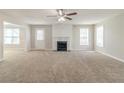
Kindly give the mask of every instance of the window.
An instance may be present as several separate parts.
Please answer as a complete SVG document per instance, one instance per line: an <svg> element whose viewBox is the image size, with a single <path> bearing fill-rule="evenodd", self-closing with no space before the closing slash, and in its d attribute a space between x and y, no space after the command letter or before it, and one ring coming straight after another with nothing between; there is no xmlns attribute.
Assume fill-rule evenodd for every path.
<svg viewBox="0 0 124 93"><path fill-rule="evenodd" d="M87 28L84 28L80 29L80 45L89 45L89 30Z"/></svg>
<svg viewBox="0 0 124 93"><path fill-rule="evenodd" d="M37 30L37 40L44 40L44 31L42 30Z"/></svg>
<svg viewBox="0 0 124 93"><path fill-rule="evenodd" d="M97 26L96 32L97 30L96 35L97 36L96 39L97 40L96 43L98 47L103 47L103 26L99 26L98 28Z"/></svg>
<svg viewBox="0 0 124 93"><path fill-rule="evenodd" d="M4 44L19 44L19 28L8 28L4 30Z"/></svg>

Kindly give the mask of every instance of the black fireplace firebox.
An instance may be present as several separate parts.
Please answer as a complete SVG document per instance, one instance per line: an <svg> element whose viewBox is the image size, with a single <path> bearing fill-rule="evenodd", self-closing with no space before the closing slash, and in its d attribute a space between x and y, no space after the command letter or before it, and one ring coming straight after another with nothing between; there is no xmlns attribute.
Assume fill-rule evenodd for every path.
<svg viewBox="0 0 124 93"><path fill-rule="evenodd" d="M67 51L67 41L57 41L57 51Z"/></svg>

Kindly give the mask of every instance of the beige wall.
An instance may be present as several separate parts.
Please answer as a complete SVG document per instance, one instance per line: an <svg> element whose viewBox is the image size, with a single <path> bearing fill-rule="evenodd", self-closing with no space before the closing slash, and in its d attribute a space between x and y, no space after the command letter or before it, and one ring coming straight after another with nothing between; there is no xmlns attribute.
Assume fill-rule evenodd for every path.
<svg viewBox="0 0 124 93"><path fill-rule="evenodd" d="M47 50L51 50L52 48L52 26L50 25L32 25L30 26L31 30L31 49L36 49L35 46L35 29L41 28L44 29L45 33L45 49Z"/></svg>
<svg viewBox="0 0 124 93"><path fill-rule="evenodd" d="M94 40L93 34L94 36L94 30L92 25L79 25L63 24L57 24L55 25L32 25L30 26L31 30L31 49L35 49L35 29L41 28L45 30L45 49L51 50L51 49L55 50L54 39L58 38L61 37L59 38L65 37L63 38L67 37L69 38L70 44L70 48L68 49L73 50L94 50L93 44L94 42L93 38ZM89 46L80 46L80 37L79 39L80 34L79 34L80 32L80 28L88 28L89 30Z"/></svg>
<svg viewBox="0 0 124 93"><path fill-rule="evenodd" d="M30 51L31 49L31 30L29 25L28 25L26 26L25 27L25 32L26 36L25 41L25 49L26 51Z"/></svg>
<svg viewBox="0 0 124 93"><path fill-rule="evenodd" d="M92 25L74 25L73 28L72 41L72 49L77 50L93 50L94 49L93 45L94 41L94 29ZM89 46L84 46L80 45L80 28L88 28L89 30Z"/></svg>
<svg viewBox="0 0 124 93"><path fill-rule="evenodd" d="M97 24L96 26L97 28L97 26L102 24L104 28L104 47L102 48L95 46L95 49L102 52L106 53L110 55L124 60L124 15L120 15L109 19Z"/></svg>

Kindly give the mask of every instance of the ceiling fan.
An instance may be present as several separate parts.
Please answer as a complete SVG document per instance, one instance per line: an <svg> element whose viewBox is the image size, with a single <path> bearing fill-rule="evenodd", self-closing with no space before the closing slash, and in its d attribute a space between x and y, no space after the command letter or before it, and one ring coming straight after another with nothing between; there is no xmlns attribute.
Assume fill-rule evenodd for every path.
<svg viewBox="0 0 124 93"><path fill-rule="evenodd" d="M63 9L59 9L55 10L57 11L57 16L47 16L50 17L58 17L58 21L61 22L68 20L72 20L72 18L70 18L70 16L77 15L77 12L68 13L66 14Z"/></svg>

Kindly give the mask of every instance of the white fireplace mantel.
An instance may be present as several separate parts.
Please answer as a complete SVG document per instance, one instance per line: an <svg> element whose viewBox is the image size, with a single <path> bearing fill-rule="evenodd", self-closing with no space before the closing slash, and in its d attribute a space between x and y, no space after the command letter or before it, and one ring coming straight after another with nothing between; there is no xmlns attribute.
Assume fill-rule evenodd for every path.
<svg viewBox="0 0 124 93"><path fill-rule="evenodd" d="M57 41L67 41L67 50L70 50L71 49L71 45L72 31L72 25L68 24L54 24L52 27L52 38L53 50L57 50Z"/></svg>

